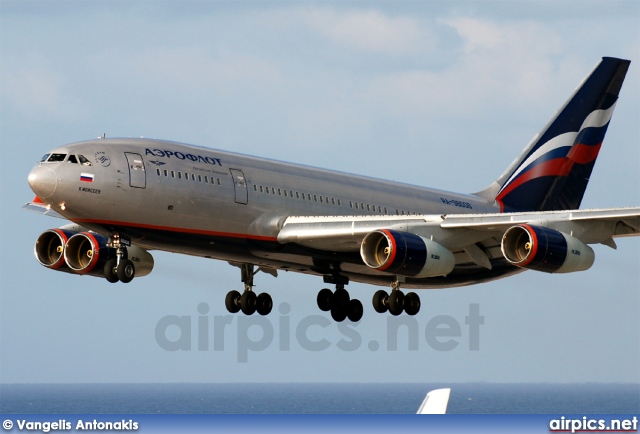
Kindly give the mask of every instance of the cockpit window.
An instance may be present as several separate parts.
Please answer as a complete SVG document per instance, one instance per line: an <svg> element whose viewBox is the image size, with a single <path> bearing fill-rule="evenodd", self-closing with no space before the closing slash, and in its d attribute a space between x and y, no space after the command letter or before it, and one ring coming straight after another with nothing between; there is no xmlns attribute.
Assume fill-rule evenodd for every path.
<svg viewBox="0 0 640 434"><path fill-rule="evenodd" d="M80 163L81 164L87 166L92 166L92 163L86 158L82 155L78 155L78 159Z"/></svg>
<svg viewBox="0 0 640 434"><path fill-rule="evenodd" d="M46 153L48 154L46 154L41 158L40 162L44 162L45 161L49 158L50 154Z"/></svg>
<svg viewBox="0 0 640 434"><path fill-rule="evenodd" d="M68 163L77 164L79 164L78 163L77 159L75 155L69 155L68 162Z"/></svg>
<svg viewBox="0 0 640 434"><path fill-rule="evenodd" d="M68 154L61 154L53 153L55 154L51 154L47 161L48 162L60 162L64 161L64 160L67 155Z"/></svg>

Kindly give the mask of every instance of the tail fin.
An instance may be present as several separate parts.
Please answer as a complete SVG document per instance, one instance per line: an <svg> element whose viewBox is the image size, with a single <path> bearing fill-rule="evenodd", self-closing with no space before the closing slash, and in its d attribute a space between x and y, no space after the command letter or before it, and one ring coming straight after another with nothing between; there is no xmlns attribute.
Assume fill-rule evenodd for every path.
<svg viewBox="0 0 640 434"><path fill-rule="evenodd" d="M562 108L536 136L502 175L494 183L484 190L476 194L489 200L493 199L500 205L502 212L525 211L542 211L578 209L581 202L619 95L630 61L605 57L579 86Z"/></svg>

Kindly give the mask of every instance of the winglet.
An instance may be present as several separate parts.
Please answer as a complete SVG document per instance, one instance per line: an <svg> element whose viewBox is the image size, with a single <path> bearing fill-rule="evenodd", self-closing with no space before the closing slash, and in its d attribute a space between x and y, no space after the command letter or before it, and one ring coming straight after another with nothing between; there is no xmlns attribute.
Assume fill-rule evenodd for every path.
<svg viewBox="0 0 640 434"><path fill-rule="evenodd" d="M417 414L445 414L446 412L451 390L450 388L445 388L441 389L438 389L431 391L427 394L418 411Z"/></svg>

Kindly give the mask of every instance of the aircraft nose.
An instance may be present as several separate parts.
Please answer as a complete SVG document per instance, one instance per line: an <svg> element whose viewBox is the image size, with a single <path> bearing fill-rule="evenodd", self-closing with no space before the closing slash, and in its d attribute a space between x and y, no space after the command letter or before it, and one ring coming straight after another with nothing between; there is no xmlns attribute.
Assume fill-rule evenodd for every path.
<svg viewBox="0 0 640 434"><path fill-rule="evenodd" d="M57 176L54 170L51 169L40 164L33 168L28 177L28 183L35 194L42 199L45 199L51 196L55 192L57 185Z"/></svg>

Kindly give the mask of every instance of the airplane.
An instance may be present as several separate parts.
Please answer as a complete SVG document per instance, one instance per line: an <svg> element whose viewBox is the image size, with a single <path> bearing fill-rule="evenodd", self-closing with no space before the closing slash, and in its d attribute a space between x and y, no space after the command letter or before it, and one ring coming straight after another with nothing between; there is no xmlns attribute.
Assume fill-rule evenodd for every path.
<svg viewBox="0 0 640 434"><path fill-rule="evenodd" d="M28 183L37 197L22 208L69 220L69 224L42 232L33 247L39 264L54 270L127 283L152 271L154 262L150 251L159 250L226 261L240 268L244 291L229 290L224 300L229 313L269 315L274 304L270 294L253 292L255 274L261 271L275 276L283 270L320 276L336 289L324 288L317 293L317 306L338 322L361 320L364 305L344 288L351 280L390 288L377 290L372 297L373 310L381 313L417 315L422 304L416 292L403 293L402 289L446 288L491 281L529 270L551 273L577 272L591 268L595 258L590 244L600 243L616 249L614 238L640 235L640 207L580 210L579 207L614 110L630 61L604 56L568 100L498 178L486 188L472 194L455 193L162 140L139 138L102 138L60 146L46 153L28 175Z"/></svg>

